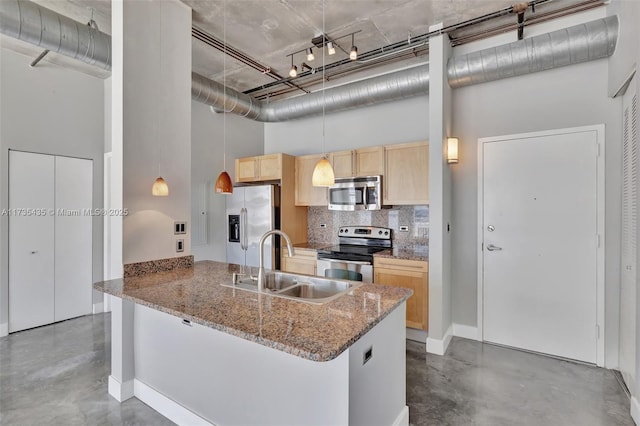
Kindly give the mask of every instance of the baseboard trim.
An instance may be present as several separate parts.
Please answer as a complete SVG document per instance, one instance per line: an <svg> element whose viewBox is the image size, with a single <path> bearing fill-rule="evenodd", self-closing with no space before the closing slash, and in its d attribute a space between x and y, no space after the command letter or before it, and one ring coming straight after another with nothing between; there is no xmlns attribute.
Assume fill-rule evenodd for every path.
<svg viewBox="0 0 640 426"><path fill-rule="evenodd" d="M392 426L409 426L409 410L408 406L405 405L394 422Z"/></svg>
<svg viewBox="0 0 640 426"><path fill-rule="evenodd" d="M428 337L426 341L426 351L432 354L441 355L441 356L445 354L448 347L453 336L453 324L451 324L446 331L444 335L443 339L436 339Z"/></svg>
<svg viewBox="0 0 640 426"><path fill-rule="evenodd" d="M478 329L477 327L462 324L458 324L454 323L453 326L453 334L454 336L477 341L479 340Z"/></svg>
<svg viewBox="0 0 640 426"><path fill-rule="evenodd" d="M134 393L137 398L170 420L179 425L190 425L214 426L214 425L181 405L140 381L134 378Z"/></svg>
<svg viewBox="0 0 640 426"><path fill-rule="evenodd" d="M410 328L406 328L406 339L407 339L425 344L428 337L428 333L422 330L419 330Z"/></svg>
<svg viewBox="0 0 640 426"><path fill-rule="evenodd" d="M630 412L630 414L632 418L636 425L640 425L640 404L637 398L634 396L635 397L631 397Z"/></svg>
<svg viewBox="0 0 640 426"><path fill-rule="evenodd" d="M118 402L122 402L131 398L134 396L134 380L130 380L126 382L122 383L112 376L110 375L108 379L108 391L111 396L115 398Z"/></svg>
<svg viewBox="0 0 640 426"><path fill-rule="evenodd" d="M104 304L103 302L99 302L97 303L93 303L93 308L92 312L95 316L95 314L103 313L104 311Z"/></svg>
<svg viewBox="0 0 640 426"><path fill-rule="evenodd" d="M8 335L8 331L9 327L8 328L8 323L0 323L0 337L4 337Z"/></svg>

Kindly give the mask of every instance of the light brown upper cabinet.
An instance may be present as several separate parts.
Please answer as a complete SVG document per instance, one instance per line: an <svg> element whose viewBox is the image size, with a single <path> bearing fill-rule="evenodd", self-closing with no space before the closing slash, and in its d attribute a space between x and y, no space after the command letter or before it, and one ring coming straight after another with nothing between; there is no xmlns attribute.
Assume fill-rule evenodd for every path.
<svg viewBox="0 0 640 426"><path fill-rule="evenodd" d="M314 187L312 184L312 176L316 163L324 156L321 154L316 154L295 157L295 206L327 206L328 202L327 197L327 187Z"/></svg>
<svg viewBox="0 0 640 426"><path fill-rule="evenodd" d="M241 158L235 160L236 170L235 182L253 182L273 180L277 180L282 178L282 154L271 154L267 155Z"/></svg>
<svg viewBox="0 0 640 426"><path fill-rule="evenodd" d="M354 169L354 151L349 150L345 151L341 151L329 153L328 157L330 162L332 165L334 172L336 178L342 178L355 176Z"/></svg>
<svg viewBox="0 0 640 426"><path fill-rule="evenodd" d="M429 144L423 142L384 146L385 170L383 182L384 187L383 198L385 205L418 205L429 204L428 172L429 152Z"/></svg>
<svg viewBox="0 0 640 426"><path fill-rule="evenodd" d="M355 176L371 176L384 175L385 171L384 162L385 162L384 151L384 146L375 146L377 147L360 148L355 151Z"/></svg>

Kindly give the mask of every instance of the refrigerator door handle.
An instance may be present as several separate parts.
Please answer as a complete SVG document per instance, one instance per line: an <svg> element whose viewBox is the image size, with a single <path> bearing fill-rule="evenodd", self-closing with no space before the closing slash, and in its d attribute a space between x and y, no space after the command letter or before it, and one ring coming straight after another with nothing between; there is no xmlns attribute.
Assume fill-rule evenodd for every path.
<svg viewBox="0 0 640 426"><path fill-rule="evenodd" d="M246 208L242 208L241 211L240 237L241 247L244 251L248 249L247 236L247 232L246 228L247 224L247 212Z"/></svg>

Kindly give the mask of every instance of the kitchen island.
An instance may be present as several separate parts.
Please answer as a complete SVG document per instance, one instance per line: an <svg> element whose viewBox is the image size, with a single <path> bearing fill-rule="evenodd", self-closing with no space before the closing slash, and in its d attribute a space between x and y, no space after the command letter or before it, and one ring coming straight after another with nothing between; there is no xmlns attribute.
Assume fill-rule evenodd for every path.
<svg viewBox="0 0 640 426"><path fill-rule="evenodd" d="M408 425L405 389L405 303L411 290L365 283L344 295L323 305L317 305L221 286L232 281L232 274L240 271L241 266L204 260L193 267L97 283L93 288L112 295L112 373L109 379L109 393L120 401L135 396L179 424L334 425Z"/></svg>

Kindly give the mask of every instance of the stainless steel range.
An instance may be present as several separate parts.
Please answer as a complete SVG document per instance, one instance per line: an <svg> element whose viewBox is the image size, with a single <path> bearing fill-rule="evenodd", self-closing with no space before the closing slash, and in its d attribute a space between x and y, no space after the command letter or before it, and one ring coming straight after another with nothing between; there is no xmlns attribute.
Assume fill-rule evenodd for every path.
<svg viewBox="0 0 640 426"><path fill-rule="evenodd" d="M339 245L317 250L317 274L321 276L347 279L373 283L373 254L392 247L392 231L388 228L356 226L339 227Z"/></svg>

